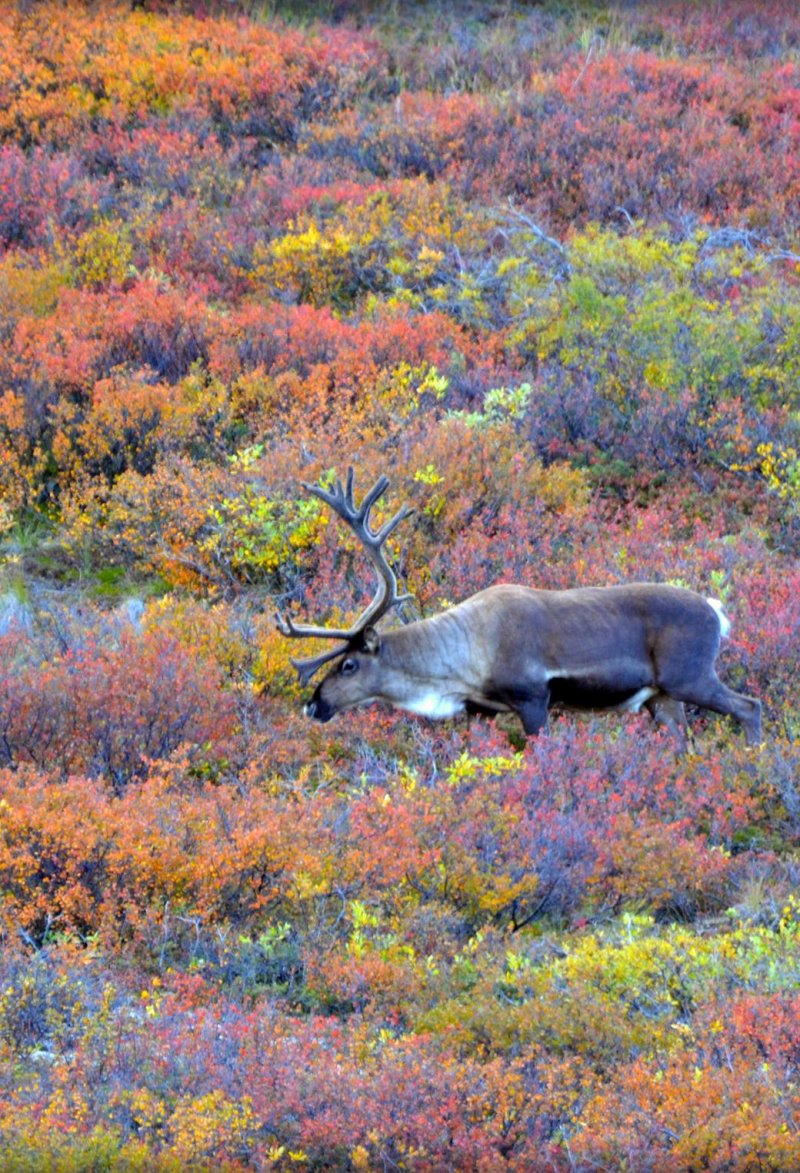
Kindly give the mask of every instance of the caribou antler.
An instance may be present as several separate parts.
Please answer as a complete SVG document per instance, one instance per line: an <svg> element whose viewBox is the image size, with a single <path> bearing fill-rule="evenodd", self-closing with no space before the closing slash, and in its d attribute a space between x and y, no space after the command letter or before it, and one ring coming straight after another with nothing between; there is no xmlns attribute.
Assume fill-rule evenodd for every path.
<svg viewBox="0 0 800 1173"><path fill-rule="evenodd" d="M376 592L371 602L349 629L335 629L307 624L295 624L291 618L279 612L276 621L279 631L288 638L317 638L332 639L349 643L368 628L376 623L393 607L411 598L409 594L399 594L397 578L389 564L382 548L387 539L399 524L414 512L405 505L375 533L370 526L370 512L390 484L388 477L381 475L363 499L360 506L356 506L354 499L354 470L349 466L344 487L338 478L333 490L303 482L303 487L324 502L347 524L361 543L369 559L378 572L379 580ZM304 687L321 666L342 654L343 648L339 647L314 658L291 660Z"/></svg>

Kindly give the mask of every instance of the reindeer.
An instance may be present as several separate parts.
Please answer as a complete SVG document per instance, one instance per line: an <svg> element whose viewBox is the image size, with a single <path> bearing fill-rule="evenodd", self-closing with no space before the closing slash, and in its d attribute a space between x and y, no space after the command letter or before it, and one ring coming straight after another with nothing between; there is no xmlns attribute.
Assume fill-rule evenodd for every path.
<svg viewBox="0 0 800 1173"><path fill-rule="evenodd" d="M686 742L685 703L738 718L751 746L761 741L761 708L759 700L733 691L720 681L714 667L722 636L727 636L731 627L719 601L680 587L651 583L544 591L519 585L495 585L430 618L380 632L376 625L388 612L412 596L399 593L397 578L384 553L385 541L413 511L405 506L376 531L370 525L370 513L391 482L382 474L357 507L354 498L354 472L349 468L344 486L338 479L333 490L304 483L303 487L330 507L353 531L379 576L373 600L349 629L298 624L281 612L275 617L281 633L288 638L337 640L337 647L310 659L292 660L303 687L327 662L337 661L316 688L304 712L324 723L339 713L379 699L409 712L437 719L463 714L517 713L526 735L535 735L545 726L549 707L556 704L565 708L638 712L643 706L675 735L682 749Z"/></svg>

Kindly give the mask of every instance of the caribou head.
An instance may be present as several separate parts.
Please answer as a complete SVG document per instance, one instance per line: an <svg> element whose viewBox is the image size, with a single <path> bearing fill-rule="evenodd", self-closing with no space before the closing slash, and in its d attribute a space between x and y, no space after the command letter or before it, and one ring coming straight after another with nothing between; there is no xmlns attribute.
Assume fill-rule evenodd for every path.
<svg viewBox="0 0 800 1173"><path fill-rule="evenodd" d="M304 488L328 505L353 531L377 572L378 582L373 599L352 626L346 629L335 629L306 624L295 624L289 616L279 612L277 619L278 629L288 638L318 638L335 640L338 646L315 657L292 661L302 685L306 685L321 667L333 660L339 661L317 688L306 706L306 714L324 722L330 720L336 713L363 703L380 695L380 659L381 641L376 625L392 608L410 599L410 594L399 594L397 578L385 555L384 546L390 534L414 511L405 506L376 531L370 525L371 510L389 486L388 477L381 475L358 506L354 499L354 470L350 467L344 485L338 479L332 491L321 485L302 484Z"/></svg>

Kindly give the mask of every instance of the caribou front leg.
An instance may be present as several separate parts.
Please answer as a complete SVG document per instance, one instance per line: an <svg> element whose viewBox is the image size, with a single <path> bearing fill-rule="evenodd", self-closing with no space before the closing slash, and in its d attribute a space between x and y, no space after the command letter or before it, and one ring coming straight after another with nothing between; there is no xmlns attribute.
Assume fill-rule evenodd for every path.
<svg viewBox="0 0 800 1173"><path fill-rule="evenodd" d="M516 703L514 707L520 718L526 735L531 736L538 734L547 723L549 691L542 694L532 695Z"/></svg>

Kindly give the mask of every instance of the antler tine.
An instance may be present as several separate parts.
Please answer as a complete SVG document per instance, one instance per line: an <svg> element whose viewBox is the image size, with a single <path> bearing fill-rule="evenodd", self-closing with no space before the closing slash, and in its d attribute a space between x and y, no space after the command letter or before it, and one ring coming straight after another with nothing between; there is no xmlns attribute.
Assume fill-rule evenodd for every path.
<svg viewBox="0 0 800 1173"><path fill-rule="evenodd" d="M369 517L371 510L377 501L383 494L390 485L389 478L383 473L379 478L363 499L362 503L357 515L359 520L363 521L369 535L372 536L369 526Z"/></svg>
<svg viewBox="0 0 800 1173"><path fill-rule="evenodd" d="M346 475L346 495L345 499L347 508L351 513L355 512L354 487L354 469L352 465L348 467Z"/></svg>
<svg viewBox="0 0 800 1173"><path fill-rule="evenodd" d="M414 509L408 506L403 506L374 536L376 545L381 546L400 523L414 513Z"/></svg>
<svg viewBox="0 0 800 1173"><path fill-rule="evenodd" d="M345 649L339 647L333 650L323 653L316 657L301 659L292 658L291 662L297 673L301 686L305 687L317 671L325 664L341 655Z"/></svg>
<svg viewBox="0 0 800 1173"><path fill-rule="evenodd" d="M305 624L295 624L291 617L280 611L275 614L275 623L280 633L289 638L320 638L346 640L352 638L353 630L334 629L321 626Z"/></svg>
<svg viewBox="0 0 800 1173"><path fill-rule="evenodd" d="M338 478L332 491L321 485L302 482L303 488L328 505L345 521L354 528L359 527L357 533L372 542L375 537L369 527L369 515L374 505L390 485L389 478L383 473L365 496L360 506L356 506L354 496L354 470L351 465L347 471L345 484Z"/></svg>

